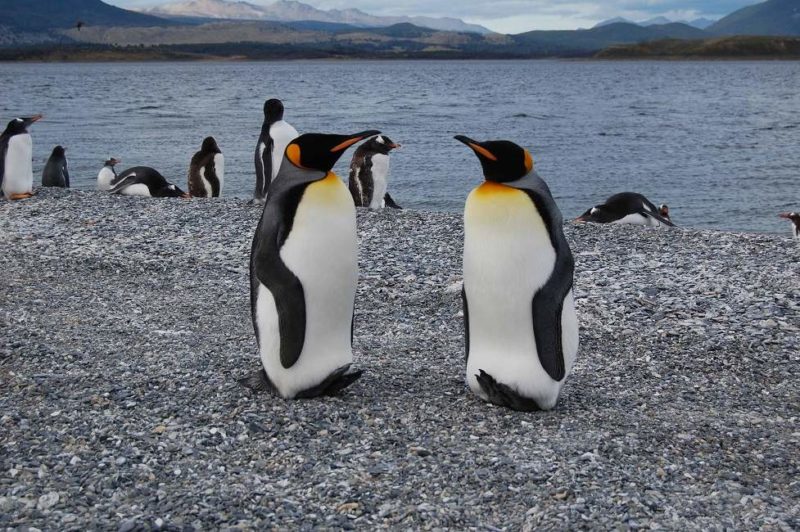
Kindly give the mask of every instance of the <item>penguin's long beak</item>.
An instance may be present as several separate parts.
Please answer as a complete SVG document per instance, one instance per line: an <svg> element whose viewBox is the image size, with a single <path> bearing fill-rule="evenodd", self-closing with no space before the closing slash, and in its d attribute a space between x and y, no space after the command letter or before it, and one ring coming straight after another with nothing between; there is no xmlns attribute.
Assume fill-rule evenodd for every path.
<svg viewBox="0 0 800 532"><path fill-rule="evenodd" d="M790 220L791 218L791 213L787 213L781 213L777 216L781 218Z"/></svg>
<svg viewBox="0 0 800 532"><path fill-rule="evenodd" d="M481 145L481 143L463 135L458 135L453 138L463 143L469 147L480 157L485 158L491 161L498 161L497 157L487 149Z"/></svg>
<svg viewBox="0 0 800 532"><path fill-rule="evenodd" d="M341 152L345 150L351 146L369 137L380 134L380 131L374 130L368 130L346 137L346 140L335 146L329 151L332 153L337 153Z"/></svg>
<svg viewBox="0 0 800 532"><path fill-rule="evenodd" d="M573 220L575 222L580 223L584 223L587 221L585 216L581 215Z"/></svg>
<svg viewBox="0 0 800 532"><path fill-rule="evenodd" d="M402 146L403 145L398 143L394 143L389 145L389 148L394 149L400 149Z"/></svg>
<svg viewBox="0 0 800 532"><path fill-rule="evenodd" d="M43 114L38 114L31 117L23 118L23 122L24 121L26 126L30 125L44 118Z"/></svg>

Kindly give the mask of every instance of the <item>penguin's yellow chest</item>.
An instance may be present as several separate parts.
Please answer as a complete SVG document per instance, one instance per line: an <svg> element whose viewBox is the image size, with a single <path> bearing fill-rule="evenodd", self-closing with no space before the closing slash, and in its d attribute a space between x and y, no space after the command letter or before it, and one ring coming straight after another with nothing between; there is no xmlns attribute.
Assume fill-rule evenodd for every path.
<svg viewBox="0 0 800 532"><path fill-rule="evenodd" d="M494 227L501 232L498 236L509 231L513 233L518 231L531 232L547 231L543 221L530 198L524 191L508 186L492 182L485 182L471 192L467 200L465 210L465 225L476 227Z"/></svg>
<svg viewBox="0 0 800 532"><path fill-rule="evenodd" d="M334 172L328 172L326 177L307 186L303 196L302 203L322 208L344 208L349 212L349 205L355 212L355 207L348 204L353 204L352 199L347 189Z"/></svg>

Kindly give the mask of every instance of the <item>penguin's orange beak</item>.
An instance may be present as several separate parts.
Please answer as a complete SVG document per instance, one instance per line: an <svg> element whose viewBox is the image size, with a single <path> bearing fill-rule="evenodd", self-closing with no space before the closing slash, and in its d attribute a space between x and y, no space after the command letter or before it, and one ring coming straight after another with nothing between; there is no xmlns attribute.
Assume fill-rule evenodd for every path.
<svg viewBox="0 0 800 532"><path fill-rule="evenodd" d="M787 213L781 213L778 215L780 218L787 219L791 219L791 213Z"/></svg>
<svg viewBox="0 0 800 532"><path fill-rule="evenodd" d="M470 148L477 154L491 161L495 162L498 160L496 156L487 149L482 146L476 141L470 138L463 135L458 135L453 138L459 141L466 145Z"/></svg>
<svg viewBox="0 0 800 532"><path fill-rule="evenodd" d="M374 135L380 134L380 131L371 130L369 131L365 131L351 136L346 140L330 149L330 153L337 153L345 150L351 146L365 139Z"/></svg>
<svg viewBox="0 0 800 532"><path fill-rule="evenodd" d="M34 123L44 118L45 117L41 114L38 114L33 116L29 119L31 123Z"/></svg>
<svg viewBox="0 0 800 532"><path fill-rule="evenodd" d="M388 146L392 149L399 149L403 146L401 145L403 144L395 143Z"/></svg>

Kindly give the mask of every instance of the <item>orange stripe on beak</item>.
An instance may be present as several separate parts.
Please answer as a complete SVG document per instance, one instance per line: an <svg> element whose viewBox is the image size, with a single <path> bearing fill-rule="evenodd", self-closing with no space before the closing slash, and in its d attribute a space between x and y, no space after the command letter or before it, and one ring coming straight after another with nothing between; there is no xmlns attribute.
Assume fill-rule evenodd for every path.
<svg viewBox="0 0 800 532"><path fill-rule="evenodd" d="M362 140L365 137L358 137L356 138L347 140L338 145L331 149L331 153L336 153L344 150L348 148L354 144Z"/></svg>
<svg viewBox="0 0 800 532"><path fill-rule="evenodd" d="M498 161L497 157L493 155L490 151L478 145L471 143L467 144L477 153L492 161Z"/></svg>

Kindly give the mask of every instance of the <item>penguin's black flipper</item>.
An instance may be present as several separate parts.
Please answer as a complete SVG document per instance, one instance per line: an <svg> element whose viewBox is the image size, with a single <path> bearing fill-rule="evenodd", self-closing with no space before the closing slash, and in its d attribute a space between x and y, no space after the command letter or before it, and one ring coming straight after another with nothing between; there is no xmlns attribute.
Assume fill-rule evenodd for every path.
<svg viewBox="0 0 800 532"><path fill-rule="evenodd" d="M8 148L8 138L5 136L0 134L0 196L4 195L2 191L2 186L4 178L5 162L6 153Z"/></svg>
<svg viewBox="0 0 800 532"><path fill-rule="evenodd" d="M490 402L497 405L510 408L514 410L526 412L537 411L542 410L534 399L523 397L507 385L497 382L491 375L480 369L480 373L475 375L482 389L486 394Z"/></svg>
<svg viewBox="0 0 800 532"><path fill-rule="evenodd" d="M264 369L262 368L249 375L251 376L237 379L237 382L244 387L256 392L263 392L278 393L275 387L269 379Z"/></svg>
<svg viewBox="0 0 800 532"><path fill-rule="evenodd" d="M295 398L306 399L321 396L333 396L337 395L343 390L361 377L363 370L356 370L352 372L348 372L350 368L350 363L337 369L327 377L319 384L306 390L302 391L295 395Z"/></svg>
<svg viewBox="0 0 800 532"><path fill-rule="evenodd" d="M70 188L70 178L68 170L68 168L65 163L62 170L62 173L66 188Z"/></svg>
<svg viewBox="0 0 800 532"><path fill-rule="evenodd" d="M384 198L385 204L386 207L396 209L402 210L403 208L394 202L394 201L391 197L387 191Z"/></svg>
<svg viewBox="0 0 800 532"><path fill-rule="evenodd" d="M652 212L642 209L644 210L639 211L639 214L646 218L652 218L667 226L674 227L676 225L656 212Z"/></svg>

